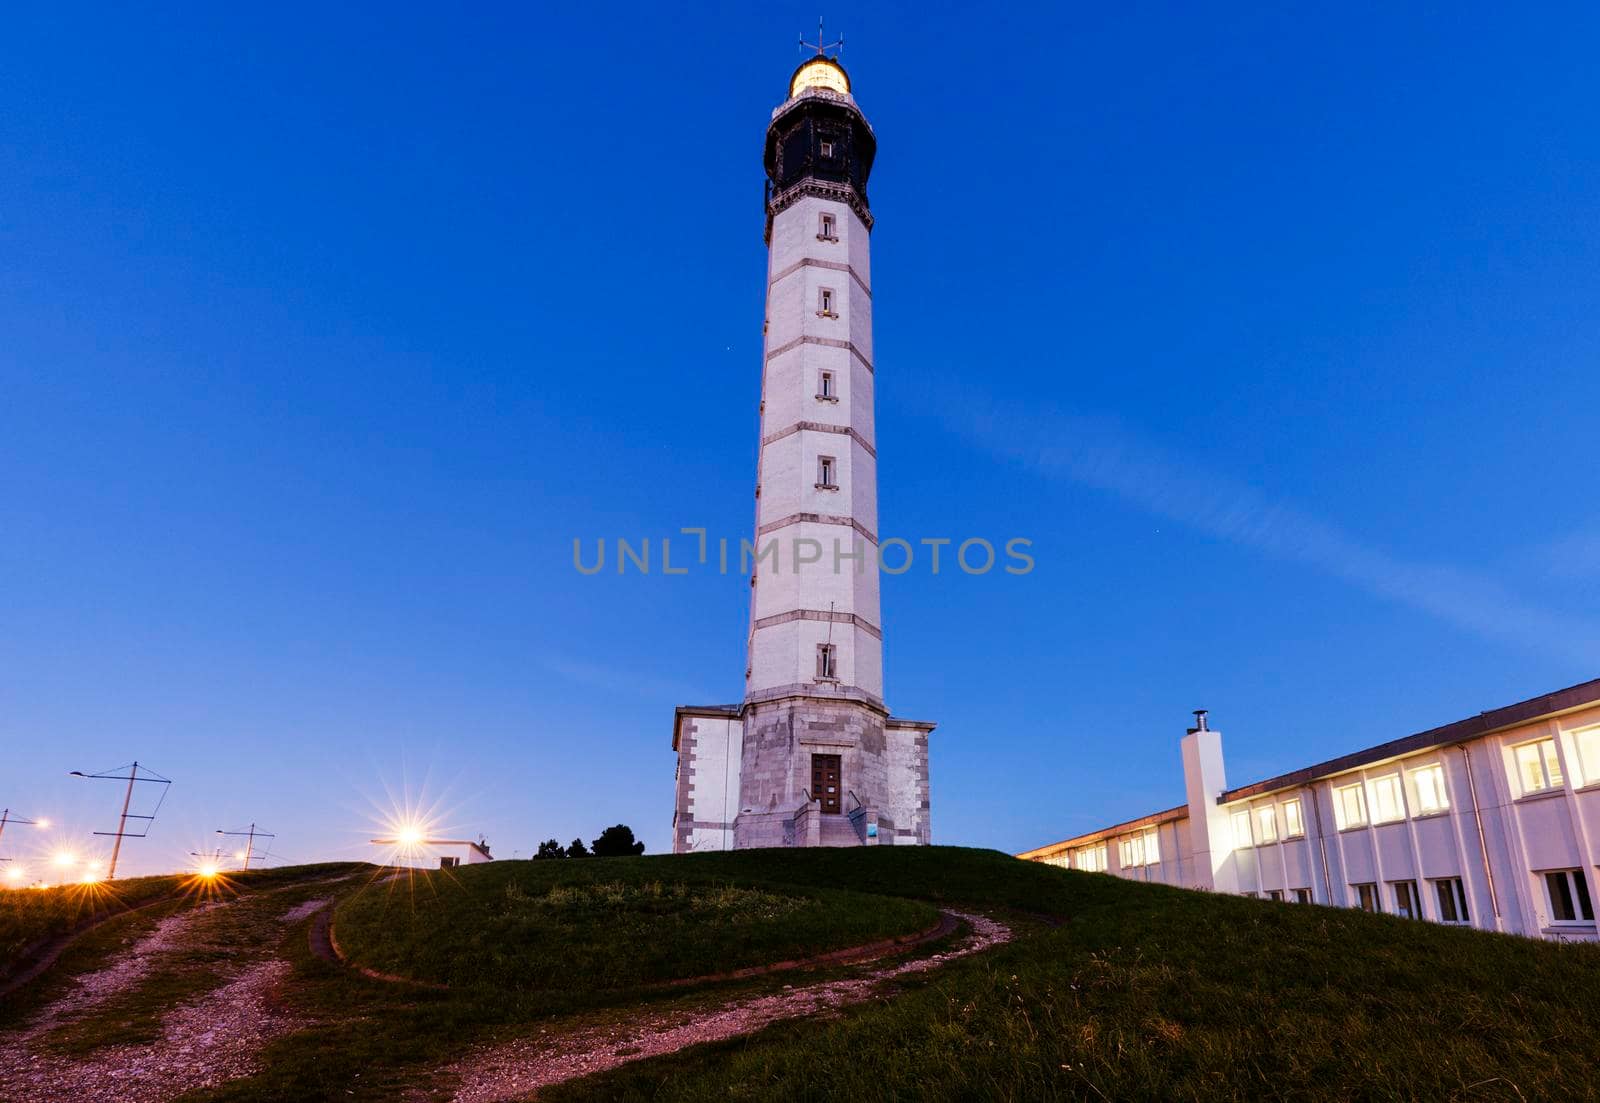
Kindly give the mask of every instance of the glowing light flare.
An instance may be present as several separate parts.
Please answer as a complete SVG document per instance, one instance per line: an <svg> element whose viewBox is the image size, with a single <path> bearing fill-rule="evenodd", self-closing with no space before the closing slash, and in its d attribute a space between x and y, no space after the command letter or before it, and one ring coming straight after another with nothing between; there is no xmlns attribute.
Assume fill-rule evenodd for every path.
<svg viewBox="0 0 1600 1103"><path fill-rule="evenodd" d="M78 864L78 856L70 850L59 850L50 857L52 864L61 869L68 869Z"/></svg>
<svg viewBox="0 0 1600 1103"><path fill-rule="evenodd" d="M13 883L19 883L26 877L26 872L22 867L13 865L6 870L5 876L7 881Z"/></svg>
<svg viewBox="0 0 1600 1103"><path fill-rule="evenodd" d="M372 809L371 822L375 828L366 841L382 850L381 864L387 866L408 866L431 865L436 851L459 834L447 826L453 819L453 813L445 808L438 797L430 796L425 782L415 787L404 785L392 788L386 782L384 799L371 801Z"/></svg>

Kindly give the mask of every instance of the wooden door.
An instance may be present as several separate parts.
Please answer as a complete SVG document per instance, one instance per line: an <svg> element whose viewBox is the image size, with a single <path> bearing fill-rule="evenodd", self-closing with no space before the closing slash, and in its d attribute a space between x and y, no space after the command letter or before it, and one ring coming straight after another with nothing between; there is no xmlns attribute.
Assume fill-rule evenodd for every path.
<svg viewBox="0 0 1600 1103"><path fill-rule="evenodd" d="M811 795L819 802L823 813L840 813L842 805L841 755L812 754L812 776Z"/></svg>

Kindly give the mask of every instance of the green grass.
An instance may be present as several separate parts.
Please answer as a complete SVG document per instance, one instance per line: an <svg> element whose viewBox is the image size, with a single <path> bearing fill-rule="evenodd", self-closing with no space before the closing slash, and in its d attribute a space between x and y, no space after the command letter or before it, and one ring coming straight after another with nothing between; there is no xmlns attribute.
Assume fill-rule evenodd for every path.
<svg viewBox="0 0 1600 1103"><path fill-rule="evenodd" d="M153 956L147 972L133 985L93 1008L87 1015L57 1027L46 1036L45 1043L59 1052L83 1053L105 1045L151 1044L161 1037L164 1015L171 1009L200 998L233 979L237 970L277 949L287 933L280 919L286 911L308 900L327 895L328 887L317 867L299 867L311 872L283 883L258 884L227 907L205 909L189 917L181 942ZM152 910L163 916L195 906L187 901Z"/></svg>
<svg viewBox="0 0 1600 1103"><path fill-rule="evenodd" d="M890 891L1029 908L1067 921L985 956L955 963L893 1000L861 1006L838 1021L779 1026L748 1042L651 1061L541 1093L548 1100L700 1100L872 1098L1038 1100L1074 1098L1263 1098L1588 1099L1596 1096L1595 1039L1600 1036L1600 947L1556 945L1350 911L1199 894L1018 862L998 854L942 850L852 853L850 870L833 854L797 854L782 875L789 879L829 876Z"/></svg>
<svg viewBox="0 0 1600 1103"><path fill-rule="evenodd" d="M715 869L667 857L532 862L503 862L430 873L366 888L340 904L335 922L341 950L355 962L385 973L449 985L518 992L626 989L799 958L921 930L938 921L935 908L907 899L847 891L819 885L781 886L751 868Z"/></svg>
<svg viewBox="0 0 1600 1103"><path fill-rule="evenodd" d="M80 924L169 897L198 894L192 877L188 875L164 875L82 885L69 885L44 889L0 890L0 980L22 963L18 958L38 941L69 932ZM329 863L321 865L297 866L226 874L229 891L252 891L309 877L332 876L364 867L359 863Z"/></svg>
<svg viewBox="0 0 1600 1103"><path fill-rule="evenodd" d="M396 887L370 886L346 898L338 921L343 942L351 915L373 924L361 944L390 946L378 967L403 964L457 984L447 992L370 981L310 956L303 924L279 937L295 968L281 999L316 1025L270 1043L260 1075L186 1097L185 1103L286 1103L320 1099L391 1100L422 1089L448 1099L451 1086L436 1071L475 1045L594 1023L626 1024L643 1013L717 1006L736 996L847 974L847 969L677 990L626 985L770 952L792 954L775 932L797 916L814 929L812 951L858 939L841 931L908 902L954 904L998 914L1016 926L1016 942L903 980L894 992L829 1018L779 1024L753 1037L646 1061L540 1092L540 1100L906 1100L1199 1099L1595 1099L1595 1039L1600 1036L1600 947L1544 943L1362 913L1193 893L1020 862L995 852L945 848L883 848L534 863L495 863ZM840 906L840 928L811 911L823 900ZM636 942L683 944L672 951L633 947ZM567 964L552 982L546 953ZM623 950L608 948L605 932L622 932ZM102 1038L125 1028L108 1018Z"/></svg>
<svg viewBox="0 0 1600 1103"><path fill-rule="evenodd" d="M0 889L0 978L11 971L19 962L19 956L34 942L69 931L79 924L106 913L138 906L174 894L184 879L175 875L127 879L105 884L67 886L45 889Z"/></svg>

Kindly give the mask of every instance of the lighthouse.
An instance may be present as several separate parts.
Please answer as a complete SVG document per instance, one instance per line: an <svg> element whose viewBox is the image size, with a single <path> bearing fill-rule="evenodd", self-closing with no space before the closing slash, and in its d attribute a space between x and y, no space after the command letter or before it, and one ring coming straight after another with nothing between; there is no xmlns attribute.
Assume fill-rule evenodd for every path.
<svg viewBox="0 0 1600 1103"><path fill-rule="evenodd" d="M749 622L743 700L730 705L678 707L672 740L677 756L674 851L777 846L926 845L930 839L928 743L934 724L892 717L884 701L881 622L870 241L874 220L866 191L878 144L841 63L820 44L791 76L785 98L772 113L765 140L767 276Z"/></svg>

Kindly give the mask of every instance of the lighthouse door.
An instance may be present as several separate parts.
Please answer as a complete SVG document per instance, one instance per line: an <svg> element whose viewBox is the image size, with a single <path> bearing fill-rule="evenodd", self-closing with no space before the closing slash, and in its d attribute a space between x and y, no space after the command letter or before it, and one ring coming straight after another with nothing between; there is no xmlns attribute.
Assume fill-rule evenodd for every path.
<svg viewBox="0 0 1600 1103"><path fill-rule="evenodd" d="M839 813L841 809L841 755L812 754L812 780L811 795L819 802L823 813Z"/></svg>

